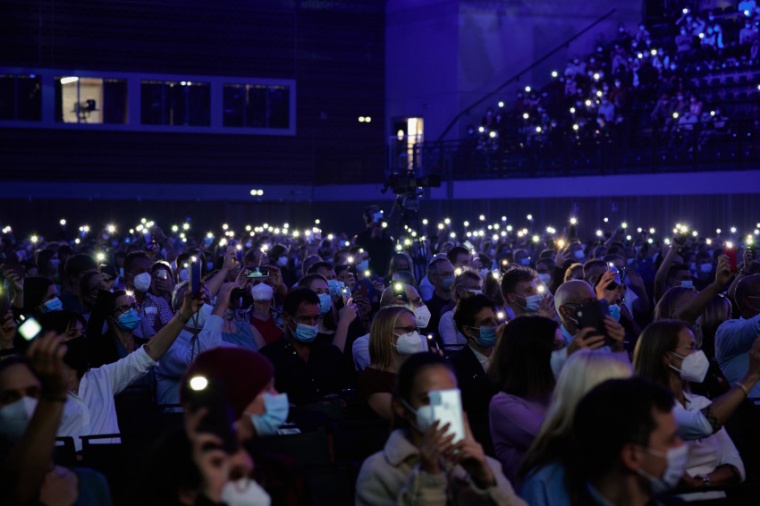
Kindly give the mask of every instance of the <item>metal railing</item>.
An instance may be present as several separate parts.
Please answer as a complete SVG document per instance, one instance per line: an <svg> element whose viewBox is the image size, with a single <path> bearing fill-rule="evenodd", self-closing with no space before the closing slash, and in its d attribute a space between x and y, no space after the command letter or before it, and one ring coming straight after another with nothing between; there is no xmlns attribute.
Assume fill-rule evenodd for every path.
<svg viewBox="0 0 760 506"><path fill-rule="evenodd" d="M753 169L760 168L760 120L729 121L728 127L723 129L703 128L698 124L691 129L676 126L640 128L611 127L605 130L589 129L571 134L546 132L492 138L479 136L463 140L421 143L414 146L414 159L423 161L421 165L415 168L416 173L441 175L446 180L501 178L561 177L568 176Z"/></svg>

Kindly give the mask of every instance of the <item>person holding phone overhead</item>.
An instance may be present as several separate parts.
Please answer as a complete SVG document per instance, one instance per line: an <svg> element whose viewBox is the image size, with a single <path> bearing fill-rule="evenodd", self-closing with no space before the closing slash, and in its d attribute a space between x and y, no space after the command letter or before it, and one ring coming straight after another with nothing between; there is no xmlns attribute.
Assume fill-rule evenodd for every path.
<svg viewBox="0 0 760 506"><path fill-rule="evenodd" d="M392 401L395 428L382 450L367 458L362 465L356 484L356 504L361 506L435 504L480 504L525 505L524 501L516 496L511 485L502 472L498 462L484 454L482 447L473 437L466 416L454 408L445 413L447 418L461 418L464 437L456 443L449 423L441 424L442 414L438 414L431 401L451 391L458 392L456 378L447 361L434 353L418 353L408 358L402 365L399 372L397 388Z"/></svg>

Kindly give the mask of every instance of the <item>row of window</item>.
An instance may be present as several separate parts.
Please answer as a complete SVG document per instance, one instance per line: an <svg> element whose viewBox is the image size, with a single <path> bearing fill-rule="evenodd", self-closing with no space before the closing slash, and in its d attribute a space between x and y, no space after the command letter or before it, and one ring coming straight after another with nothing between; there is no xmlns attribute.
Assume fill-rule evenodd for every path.
<svg viewBox="0 0 760 506"><path fill-rule="evenodd" d="M53 122L57 124L131 125L174 127L216 127L240 129L261 129L288 134L294 134L294 83L286 81L279 83L270 80L229 82L228 78L204 77L187 80L168 78L144 78L147 76L103 77L88 75L64 75L50 71L41 73L3 73L0 68L0 121L45 121L47 105L45 87L52 85ZM139 86L129 87L138 82Z"/></svg>

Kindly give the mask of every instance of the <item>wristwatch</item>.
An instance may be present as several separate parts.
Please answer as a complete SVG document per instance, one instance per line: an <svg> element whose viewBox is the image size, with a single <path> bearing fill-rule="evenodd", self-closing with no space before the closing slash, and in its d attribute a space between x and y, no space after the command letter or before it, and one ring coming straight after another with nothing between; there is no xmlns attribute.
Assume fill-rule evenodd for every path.
<svg viewBox="0 0 760 506"><path fill-rule="evenodd" d="M708 475L706 474L701 474L696 476L696 478L699 478L702 482L702 488L706 488L710 486L710 479Z"/></svg>

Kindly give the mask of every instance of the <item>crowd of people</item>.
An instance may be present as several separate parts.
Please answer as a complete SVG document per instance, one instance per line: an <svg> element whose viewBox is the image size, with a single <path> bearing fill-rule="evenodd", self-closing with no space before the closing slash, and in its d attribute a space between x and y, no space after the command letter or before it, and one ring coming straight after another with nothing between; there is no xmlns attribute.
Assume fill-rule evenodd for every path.
<svg viewBox="0 0 760 506"><path fill-rule="evenodd" d="M392 238L381 207L371 204L363 214L365 228L356 234L324 233L317 225L304 231L264 224L238 234L225 223L220 234L195 237L189 226L173 226L168 234L147 218L130 230L108 224L100 233L83 226L75 238L18 237L10 226L2 230L0 312L0 487L8 504L313 504L348 497L357 504L525 504L536 505L669 503L692 493L699 499L740 504L754 493L760 476L760 451L755 433L760 414L751 400L760 395L760 263L753 244L758 230L701 236L679 223L671 235L625 225L584 237L574 219L566 230L541 233L480 216L481 231L467 224L460 234L448 218ZM128 448L146 430L155 437L129 473L127 490L87 457L93 447ZM318 466L308 466L291 438L319 438L331 433L329 457ZM317 494L314 475L346 463L349 478ZM56 441L73 441L73 462L61 462ZM351 462L338 462L340 447L356 445ZM360 436L346 443L348 425Z"/></svg>
<svg viewBox="0 0 760 506"><path fill-rule="evenodd" d="M512 107L503 100L487 108L479 125L469 125L467 135L477 151L517 153L544 146L580 148L582 152L613 146L617 148L634 148L654 138L660 146L691 153L719 140L729 140L734 120L742 119L733 103L737 97L755 112L757 88L753 78L745 79L740 89L727 93L728 83L720 82L720 93L704 85L700 78L719 74L750 72L757 67L760 48L760 10L754 2L740 2L739 8L698 11L696 2L673 2L664 24L641 24L632 32L622 23L612 37L601 37L591 53L571 58L564 69L552 71L550 82L542 87L526 86L518 91ZM745 114L744 119L753 118L755 114Z"/></svg>

